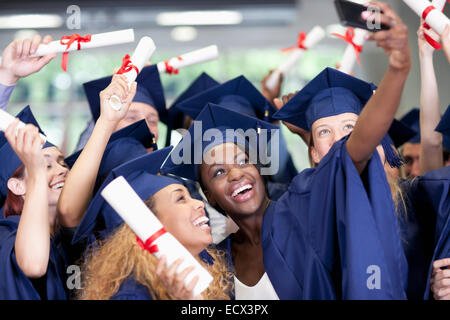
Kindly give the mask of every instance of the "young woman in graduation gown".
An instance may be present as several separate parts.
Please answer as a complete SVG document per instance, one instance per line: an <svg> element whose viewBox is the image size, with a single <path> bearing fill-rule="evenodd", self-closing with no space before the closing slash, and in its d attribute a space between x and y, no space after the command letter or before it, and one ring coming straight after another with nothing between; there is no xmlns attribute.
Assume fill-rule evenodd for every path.
<svg viewBox="0 0 450 320"><path fill-rule="evenodd" d="M319 167L302 171L293 181L287 192L276 202L269 202L261 176L256 166L248 162L246 153L233 142L214 145L208 150L209 161L198 166L165 164L166 170L175 174L194 176L198 178L210 203L232 217L239 227L239 231L228 238L223 245L230 250L235 272L236 298L281 299L405 299L406 262L402 251L395 218L395 212L379 155L375 150L386 134L397 110L402 92L410 67L410 55L407 36L407 28L389 6L377 2L384 12L381 16L382 22L391 26L390 31L376 32L371 36L386 52L389 57L389 67L375 95L359 94L358 99L367 101L360 115L348 113L338 110L333 114L328 111L322 116L313 116L314 122L322 120L322 124L334 126L347 122L331 137L322 131L327 138L315 141L318 151ZM224 126L235 128L245 120L238 121L239 116L234 114ZM313 89L311 94L303 91L304 102L310 101L321 90ZM327 88L327 81L319 81L319 89ZM357 83L361 88L368 84ZM387 154L393 161L392 152ZM350 86L349 91L358 91Z"/></svg>
<svg viewBox="0 0 450 320"><path fill-rule="evenodd" d="M43 142L39 134L39 130L28 106L17 116L28 125L17 129L18 119L11 124L2 136L3 143L1 148L2 158L2 194L6 194L5 204L3 212L5 219L0 221L0 299L66 299L66 293L64 289L65 273L65 263L61 249L61 236L56 208L57 203L68 169L63 156L58 148L47 142Z"/></svg>
<svg viewBox="0 0 450 320"><path fill-rule="evenodd" d="M184 280L192 269L187 268L177 275L175 272L182 260L178 260L166 269L164 256L159 260L142 246L133 231L123 222L102 242L94 246L88 255L84 264L83 279L83 289L78 298L92 300L103 299L122 300L177 299L229 299L232 291L231 274L228 270L225 253L212 247L208 247L213 241L202 201L192 198L187 188L179 181L169 177L152 174L151 167L157 167L153 173L157 172L165 157L160 157L161 152L166 152L163 149L141 157L124 165L121 173L138 193L140 197L147 199L146 204L161 222L166 230L172 234L207 270L215 278L208 288L200 296L192 297L192 291L198 279L194 278L186 287ZM99 198L93 201L104 201Z"/></svg>

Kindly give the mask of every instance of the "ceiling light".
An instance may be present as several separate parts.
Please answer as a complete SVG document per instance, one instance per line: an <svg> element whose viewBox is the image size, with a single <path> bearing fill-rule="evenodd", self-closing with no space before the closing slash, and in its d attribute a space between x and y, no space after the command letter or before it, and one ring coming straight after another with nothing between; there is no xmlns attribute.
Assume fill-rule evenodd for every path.
<svg viewBox="0 0 450 320"><path fill-rule="evenodd" d="M243 18L241 13L237 11L222 11L196 11L174 12L163 12L157 15L157 24L164 26L189 25L230 25L239 24L242 22Z"/></svg>
<svg viewBox="0 0 450 320"><path fill-rule="evenodd" d="M0 29L15 29L38 28L56 28L61 27L63 23L63 19L59 15L47 14L28 14L24 15L20 15L0 16Z"/></svg>

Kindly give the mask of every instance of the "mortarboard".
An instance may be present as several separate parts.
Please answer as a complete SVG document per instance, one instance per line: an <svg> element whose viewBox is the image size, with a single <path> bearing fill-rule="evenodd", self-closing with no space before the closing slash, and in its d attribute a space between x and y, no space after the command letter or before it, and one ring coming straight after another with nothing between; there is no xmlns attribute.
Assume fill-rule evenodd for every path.
<svg viewBox="0 0 450 320"><path fill-rule="evenodd" d="M140 102L148 104L154 107L158 112L160 120L165 123L167 122L168 118L165 100L164 92L156 65L152 65L143 68L136 79L137 85L137 90L132 102ZM99 93L103 90L111 83L112 76L108 76L88 82L83 84L85 92L91 111L94 120L96 121L100 115L100 102Z"/></svg>
<svg viewBox="0 0 450 320"><path fill-rule="evenodd" d="M401 121L394 119L388 132L389 135L394 143L394 147L398 148L411 139L416 135L416 131L415 131Z"/></svg>
<svg viewBox="0 0 450 320"><path fill-rule="evenodd" d="M185 90L177 97L168 110L168 130L166 142L166 146L170 144L170 138L171 130L181 128L183 127L184 117L185 117L184 112L177 108L175 106L189 98L206 90L216 86L220 84L206 73L202 72L189 86L189 87Z"/></svg>
<svg viewBox="0 0 450 320"><path fill-rule="evenodd" d="M362 109L373 94L376 87L375 85L356 78L332 68L325 68L300 91L279 110L275 113L273 117L279 120L283 120L299 127L305 130L310 131L312 125L315 121L324 117L332 116L348 112L359 115ZM399 167L402 163L401 159L391 147L394 144L387 133L381 142L385 153L387 162L392 166Z"/></svg>
<svg viewBox="0 0 450 320"><path fill-rule="evenodd" d="M243 76L239 76L220 85L204 91L191 97L176 105L176 107L192 118L195 119L202 109L208 103L216 104L235 112L254 117L271 122L273 122L272 115L277 111L264 96Z"/></svg>
<svg viewBox="0 0 450 320"><path fill-rule="evenodd" d="M155 138L149 129L144 119L132 124L113 133L110 138L104 152L100 165L94 190L95 192L97 190L101 183L114 168L128 161L147 153L147 148L153 147L154 151L157 148ZM64 159L69 166L71 168L77 160L83 149L81 149Z"/></svg>
<svg viewBox="0 0 450 320"><path fill-rule="evenodd" d="M3 130L0 133L0 160L1 164L0 169L0 207L2 206L6 198L8 192L7 183L9 179L22 163L22 162L10 145L7 140L5 136ZM29 106L27 106L19 112L16 116L18 118L25 124L32 124L38 128L40 133L44 134L36 120ZM53 147L54 145L47 141L46 142L43 147L44 148Z"/></svg>
<svg viewBox="0 0 450 320"><path fill-rule="evenodd" d="M169 173L192 180L197 180L197 172L198 164L202 162L202 158L206 151L217 145L228 142L232 142L243 145L254 150L261 156L263 150L259 150L261 145L260 136L261 129L267 129L266 141L268 142L272 136L273 130L279 130L279 128L265 121L252 117L246 116L215 104L208 103L199 114L194 122L173 151L161 169L165 173ZM246 139L244 133L249 129L253 129L257 134L257 141L250 139ZM174 155L178 156L183 159L182 163L174 163ZM206 138L205 133L208 129L215 129L215 132L210 131L212 137ZM198 127L201 123L201 129ZM195 131L200 129L201 132Z"/></svg>
<svg viewBox="0 0 450 320"><path fill-rule="evenodd" d="M99 218L103 219L104 226L103 235L110 231L123 222L122 218L118 215L115 211L104 199L101 195L101 190L117 177L123 176L140 197L144 201L160 190L169 185L174 184L182 184L180 181L166 176L158 175L161 166L169 154L173 147L170 146L141 156L125 163L112 170L90 203L88 208L73 238L73 243L75 243L89 236L89 235L99 223Z"/></svg>
<svg viewBox="0 0 450 320"><path fill-rule="evenodd" d="M410 139L406 142L415 143L420 143L420 111L418 108L414 108L411 110L400 119L400 121L407 125L408 127L416 132L416 134Z"/></svg>

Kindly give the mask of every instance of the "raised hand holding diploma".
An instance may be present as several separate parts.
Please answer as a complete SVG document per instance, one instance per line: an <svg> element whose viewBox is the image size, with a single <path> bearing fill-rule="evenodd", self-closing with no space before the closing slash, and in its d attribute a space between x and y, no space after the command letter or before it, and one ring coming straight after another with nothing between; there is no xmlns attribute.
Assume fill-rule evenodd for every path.
<svg viewBox="0 0 450 320"><path fill-rule="evenodd" d="M446 26L450 24L450 19L427 0L403 0L418 16L425 20L426 24L435 30L438 34L442 34Z"/></svg>
<svg viewBox="0 0 450 320"><path fill-rule="evenodd" d="M281 74L285 75L294 68L305 51L315 46L318 42L324 38L326 34L323 28L319 26L315 26L307 35L303 32L300 32L297 46L291 48L287 48L288 50L292 50L292 52L284 63L279 66L271 75L267 80L265 85L269 90L273 90L277 85ZM282 50L286 52L286 49Z"/></svg>
<svg viewBox="0 0 450 320"><path fill-rule="evenodd" d="M157 63L158 70L160 73L177 74L179 69L185 67L210 61L218 58L218 49L216 45L212 45L207 47L190 52L189 52L177 57L174 57L168 60Z"/></svg>
<svg viewBox="0 0 450 320"><path fill-rule="evenodd" d="M102 91L100 93L100 97L101 113L99 119L105 120L109 123L113 124L114 128L120 120L124 118L128 111L130 105L136 93L137 82L133 81L130 86L125 75L119 74L115 74L112 78L110 85ZM114 110L111 106L110 102L113 95L117 98L120 103L121 107L120 109Z"/></svg>
<svg viewBox="0 0 450 320"><path fill-rule="evenodd" d="M117 72L117 74L123 74L125 77L129 87L135 81L140 71L145 65L149 60L156 48L154 43L151 38L146 36L146 37L141 38L131 58L127 55L123 58L123 62L121 68ZM119 97L113 94L110 99L109 103L114 110L119 110L123 107Z"/></svg>
<svg viewBox="0 0 450 320"><path fill-rule="evenodd" d="M3 110L0 109L0 131L2 131L6 132L9 126L16 121L16 118L11 115L7 112ZM25 127L25 123L17 119L16 132L16 136L18 132L18 129ZM47 139L45 135L41 134L39 134L41 138L41 145L44 145Z"/></svg>
<svg viewBox="0 0 450 320"><path fill-rule="evenodd" d="M101 194L110 205L115 210L137 235L141 241L144 248L160 259L165 254L167 261L166 267L172 266L174 262L180 258L184 260L177 264L176 273L179 274L189 267L194 267L193 271L188 274L184 279L185 288L189 288L195 277L199 277L192 292L193 297L199 296L209 285L213 279L212 277L199 263L180 242L164 229L162 224L144 203L121 175L104 188Z"/></svg>
<svg viewBox="0 0 450 320"><path fill-rule="evenodd" d="M36 57L48 55L48 54L63 53L62 67L64 71L66 71L68 56L68 52L79 50L128 43L134 41L134 29L127 29L118 31L97 34L91 35L89 34L82 36L78 34L73 34L69 36L64 36L59 40L51 42L47 44L40 45L31 57Z"/></svg>
<svg viewBox="0 0 450 320"><path fill-rule="evenodd" d="M4 50L2 56L0 68L0 83L7 85L12 85L17 83L19 79L30 75L39 71L53 59L57 55L54 53L50 53L44 56L34 57L34 54L40 45L51 43L52 38L48 35L41 41L41 35L35 35L33 39L25 39L23 40L17 39L11 42Z"/></svg>
<svg viewBox="0 0 450 320"><path fill-rule="evenodd" d="M440 50L442 46L440 44L436 39L429 35L425 32L424 37L429 44L436 50ZM437 9L435 10L439 10L444 13L445 6L447 2L447 0L434 0L430 3ZM422 21L421 20L421 24L426 30L430 30L431 28L428 24Z"/></svg>

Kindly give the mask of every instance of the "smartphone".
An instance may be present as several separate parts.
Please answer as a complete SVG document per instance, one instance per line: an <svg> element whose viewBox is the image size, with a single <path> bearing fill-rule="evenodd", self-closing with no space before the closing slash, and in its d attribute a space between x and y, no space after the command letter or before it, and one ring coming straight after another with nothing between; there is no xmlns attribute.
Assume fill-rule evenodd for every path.
<svg viewBox="0 0 450 320"><path fill-rule="evenodd" d="M375 28L369 24L361 16L362 11L367 11L367 7L357 3L349 1L343 0L336 0L334 1L338 15L342 24L346 26L351 27L363 29L367 30L371 32L376 32L382 30L389 30L390 28L389 26L384 24L380 24L380 28Z"/></svg>

